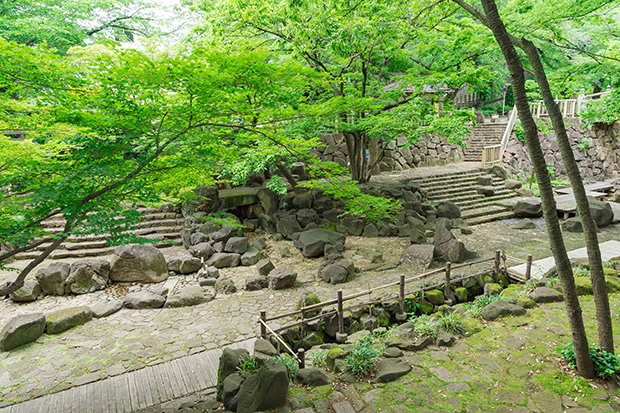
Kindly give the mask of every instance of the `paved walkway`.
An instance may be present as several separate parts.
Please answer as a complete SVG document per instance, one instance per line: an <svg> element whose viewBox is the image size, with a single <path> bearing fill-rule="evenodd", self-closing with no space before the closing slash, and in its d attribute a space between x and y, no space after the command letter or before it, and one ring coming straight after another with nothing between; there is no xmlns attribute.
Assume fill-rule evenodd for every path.
<svg viewBox="0 0 620 413"><path fill-rule="evenodd" d="M553 256L532 262L531 277L534 278L539 279L547 275L555 266L555 262ZM612 240L599 244L601 252L601 257L604 262L620 257L620 241L616 241ZM587 259L587 248L584 247L568 252L569 259L579 259L583 258ZM510 267L509 271L518 274L525 278L526 264L521 264L521 265Z"/></svg>

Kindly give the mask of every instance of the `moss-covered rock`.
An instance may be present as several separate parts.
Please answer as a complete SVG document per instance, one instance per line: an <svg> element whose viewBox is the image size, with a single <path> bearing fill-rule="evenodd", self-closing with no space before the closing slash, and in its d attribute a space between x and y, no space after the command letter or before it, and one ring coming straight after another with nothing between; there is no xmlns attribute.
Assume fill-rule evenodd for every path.
<svg viewBox="0 0 620 413"><path fill-rule="evenodd" d="M304 336L303 345L304 349L308 350L309 349L315 346L322 345L324 342L324 333L322 332L312 332L305 337Z"/></svg>
<svg viewBox="0 0 620 413"><path fill-rule="evenodd" d="M434 312L435 306L426 300L424 299L423 299L419 301L419 309L422 314L430 314Z"/></svg>
<svg viewBox="0 0 620 413"><path fill-rule="evenodd" d="M591 281L592 280L588 277L576 277L574 278L577 295L581 296L584 295L589 295L593 294L593 289Z"/></svg>
<svg viewBox="0 0 620 413"><path fill-rule="evenodd" d="M302 295L296 307L297 310L299 310L303 307L307 307L321 302L319 298L316 294L312 293L307 293ZM309 318L318 315L320 309L315 309L317 310L313 310L305 312L305 318Z"/></svg>
<svg viewBox="0 0 620 413"><path fill-rule="evenodd" d="M455 297L457 298L458 302L466 302L468 299L468 292L467 288L463 287L459 287L454 290Z"/></svg>
<svg viewBox="0 0 620 413"><path fill-rule="evenodd" d="M608 291L608 293L615 293L620 292L620 277L611 276L607 276L606 278L606 282Z"/></svg>
<svg viewBox="0 0 620 413"><path fill-rule="evenodd" d="M507 278L504 274L500 273L498 277L499 283L502 287L507 288L509 285L510 284Z"/></svg>
<svg viewBox="0 0 620 413"><path fill-rule="evenodd" d="M483 330L484 326L482 322L480 320L472 318L462 318L461 320L464 326L465 333L464 334L465 336L469 336L477 333Z"/></svg>
<svg viewBox="0 0 620 413"><path fill-rule="evenodd" d="M521 296L516 299L516 304L526 309L535 307L536 303L535 302L531 297L527 296L523 295L525 296Z"/></svg>
<svg viewBox="0 0 620 413"><path fill-rule="evenodd" d="M47 334L57 334L75 326L81 325L93 319L92 310L86 306L79 306L77 307L72 307L55 311L46 315L46 330Z"/></svg>
<svg viewBox="0 0 620 413"><path fill-rule="evenodd" d="M500 284L494 283L490 282L492 283L489 283L485 284L484 289L484 294L488 296L493 295L497 295L501 293L502 291L502 287Z"/></svg>
<svg viewBox="0 0 620 413"><path fill-rule="evenodd" d="M338 346L332 346L328 352L326 359L326 364L329 369L335 372L335 368L336 360L340 358L344 357L346 351Z"/></svg>
<svg viewBox="0 0 620 413"><path fill-rule="evenodd" d="M444 302L444 298L443 293L441 290L437 289L433 289L425 292L425 299L432 304L438 306L443 304Z"/></svg>
<svg viewBox="0 0 620 413"><path fill-rule="evenodd" d="M377 326L380 327L385 327L389 326L390 322L390 316L388 312L382 309L379 309L375 310L375 317L377 321Z"/></svg>

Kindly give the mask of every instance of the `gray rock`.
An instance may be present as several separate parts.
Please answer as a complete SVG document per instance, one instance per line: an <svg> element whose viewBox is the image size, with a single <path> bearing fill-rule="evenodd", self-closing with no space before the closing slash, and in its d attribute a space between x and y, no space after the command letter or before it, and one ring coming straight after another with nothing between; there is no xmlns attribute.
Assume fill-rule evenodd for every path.
<svg viewBox="0 0 620 413"><path fill-rule="evenodd" d="M590 211L592 218L600 229L612 224L614 218L614 214L610 204L607 202L600 201L594 198L588 197L589 207L590 205Z"/></svg>
<svg viewBox="0 0 620 413"><path fill-rule="evenodd" d="M263 209L268 216L277 212L279 208L279 198L277 194L273 191L267 188L260 188L256 194Z"/></svg>
<svg viewBox="0 0 620 413"><path fill-rule="evenodd" d="M410 372L412 368L410 364L406 362L401 359L395 358L386 358L388 359L383 359L377 362L377 372L374 381L378 383L384 383L393 381L405 375Z"/></svg>
<svg viewBox="0 0 620 413"><path fill-rule="evenodd" d="M183 245L186 249L190 247L192 245L191 240L191 236L193 232L193 229L186 228L180 231L180 235L182 239Z"/></svg>
<svg viewBox="0 0 620 413"><path fill-rule="evenodd" d="M517 180L511 179L507 179L505 182L505 184L506 188L514 190L516 190L522 187L522 182Z"/></svg>
<svg viewBox="0 0 620 413"><path fill-rule="evenodd" d="M296 195L293 199L292 204L295 208L300 209L307 209L311 208L314 199L313 195L309 193L304 193L306 194L302 194Z"/></svg>
<svg viewBox="0 0 620 413"><path fill-rule="evenodd" d="M224 379L222 390L222 401L224 408L228 411L237 411L237 398L236 396L245 380L247 376L247 373L241 372L237 372L230 375Z"/></svg>
<svg viewBox="0 0 620 413"><path fill-rule="evenodd" d="M434 246L429 244L427 245L412 245L403 251L401 255L401 264L409 266L422 266L427 269L433 258Z"/></svg>
<svg viewBox="0 0 620 413"><path fill-rule="evenodd" d="M46 334L56 334L67 330L73 327L83 324L93 319L93 314L90 308L86 306L81 306L77 307L72 307L59 310L50 313L46 315Z"/></svg>
<svg viewBox="0 0 620 413"><path fill-rule="evenodd" d="M69 275L70 271L70 264L63 262L51 263L47 268L39 269L35 277L38 283L41 287L42 292L48 295L65 295L65 282Z"/></svg>
<svg viewBox="0 0 620 413"><path fill-rule="evenodd" d="M229 253L244 254L248 249L249 245L247 237L232 237L226 242L225 246L224 251Z"/></svg>
<svg viewBox="0 0 620 413"><path fill-rule="evenodd" d="M284 238L288 239L292 239L293 234L303 231L301 227L294 215L285 215L278 221L276 226L278 231Z"/></svg>
<svg viewBox="0 0 620 413"><path fill-rule="evenodd" d="M194 273L198 271L202 268L202 264L200 259L195 257L183 257L180 263L180 267L178 273L183 274L189 274Z"/></svg>
<svg viewBox="0 0 620 413"><path fill-rule="evenodd" d="M199 285L202 287L214 287L217 281L215 278L202 278L200 279L199 280Z"/></svg>
<svg viewBox="0 0 620 413"><path fill-rule="evenodd" d="M535 195L535 194L531 189L527 188L520 188L516 190L517 195L523 197L534 197Z"/></svg>
<svg viewBox="0 0 620 413"><path fill-rule="evenodd" d="M255 276L249 277L245 280L245 289L249 291L254 291L263 289L269 287L269 280L267 276Z"/></svg>
<svg viewBox="0 0 620 413"><path fill-rule="evenodd" d="M108 316L120 310L123 306L123 302L120 300L113 300L113 301L94 304L89 306L95 318L100 318Z"/></svg>
<svg viewBox="0 0 620 413"><path fill-rule="evenodd" d="M169 290L168 288L163 286L156 285L154 286L149 286L151 287L147 288L147 291L149 291L162 296L162 297L166 298L169 292Z"/></svg>
<svg viewBox="0 0 620 413"><path fill-rule="evenodd" d="M528 218L524 218L518 222L513 226L513 228L518 229L532 229L537 228L535 224L532 220Z"/></svg>
<svg viewBox="0 0 620 413"><path fill-rule="evenodd" d="M36 300L41 293L41 288L39 284L34 281L29 280L24 282L23 286L14 292L10 294L10 299L14 302L31 302Z"/></svg>
<svg viewBox="0 0 620 413"><path fill-rule="evenodd" d="M507 171L503 166L499 165L494 165L491 170L491 173L504 180L508 178L508 173Z"/></svg>
<svg viewBox="0 0 620 413"><path fill-rule="evenodd" d="M286 288L293 287L297 278L297 273L288 268L283 267L279 267L274 269L270 272L268 276L269 282L269 288L277 290Z"/></svg>
<svg viewBox="0 0 620 413"><path fill-rule="evenodd" d="M254 353L260 353L264 355L269 357L273 357L278 355L277 349L267 340L258 338L254 344Z"/></svg>
<svg viewBox="0 0 620 413"><path fill-rule="evenodd" d="M275 267L271 261L267 258L266 258L257 262L256 266L260 275L267 276Z"/></svg>
<svg viewBox="0 0 620 413"><path fill-rule="evenodd" d="M542 216L542 208L541 201L537 199L524 199L516 202L514 208L514 212L517 217L538 217Z"/></svg>
<svg viewBox="0 0 620 413"><path fill-rule="evenodd" d="M494 196L495 194L495 188L492 186L480 186L476 188L476 190L477 192L485 196Z"/></svg>
<svg viewBox="0 0 620 413"><path fill-rule="evenodd" d="M126 246L122 246L115 248L109 275L110 280L117 282L150 282L157 283L168 279L168 271L166 261L161 251L152 245L145 245L131 244Z"/></svg>
<svg viewBox="0 0 620 413"><path fill-rule="evenodd" d="M188 249L189 253L195 257L200 258L209 259L215 252L213 247L209 242L204 242L192 246Z"/></svg>
<svg viewBox="0 0 620 413"><path fill-rule="evenodd" d="M434 242L434 257L448 262L457 263L463 262L469 258L473 258L476 254L471 252L466 249L464 243L458 240L451 231L451 229L449 221L445 219L440 219L436 222Z"/></svg>
<svg viewBox="0 0 620 413"><path fill-rule="evenodd" d="M219 192L217 186L199 186L194 189L194 193L196 196L194 201L190 204L193 210L205 212L209 213L218 211L220 205Z"/></svg>
<svg viewBox="0 0 620 413"><path fill-rule="evenodd" d="M223 383L226 378L237 371L241 364L239 360L249 357L249 352L245 349L236 349L224 348L219 360L218 370L217 391L217 400L222 400Z"/></svg>
<svg viewBox="0 0 620 413"><path fill-rule="evenodd" d="M241 265L246 266L254 265L255 264L260 260L262 256L261 252L257 249L253 247L251 247L240 257Z"/></svg>
<svg viewBox="0 0 620 413"><path fill-rule="evenodd" d="M206 293L201 287L191 286L186 286L176 292L168 297L164 305L165 308L174 308L198 305L211 301L213 298L210 294Z"/></svg>
<svg viewBox="0 0 620 413"><path fill-rule="evenodd" d="M436 214L437 218L442 218L455 219L461 217L461 210L456 204L451 201L440 201L436 206Z"/></svg>
<svg viewBox="0 0 620 413"><path fill-rule="evenodd" d="M200 243L207 242L209 241L209 237L205 234L200 232L197 232L190 235L190 245L195 245Z"/></svg>
<svg viewBox="0 0 620 413"><path fill-rule="evenodd" d="M324 253L326 243L332 245L338 248L343 248L346 238L344 235L333 231L318 228L320 229L313 229L301 232L294 244L295 247L301 250L303 256L307 258L312 258L322 256Z"/></svg>
<svg viewBox="0 0 620 413"><path fill-rule="evenodd" d="M581 233L585 230L583 230L583 225L580 218L578 217L571 217L573 218L569 218L563 222L562 223L562 228L566 231L576 233Z"/></svg>
<svg viewBox="0 0 620 413"><path fill-rule="evenodd" d="M158 294L148 291L140 291L134 292L128 294L123 297L123 303L126 308L142 309L147 308L161 308L164 304L166 300L162 295Z"/></svg>
<svg viewBox="0 0 620 413"><path fill-rule="evenodd" d="M81 294L93 292L97 290L101 290L106 288L108 283L110 271L110 263L105 260L94 260L90 259L86 260L77 261L71 264L69 277L65 280L65 293Z"/></svg>
<svg viewBox="0 0 620 413"><path fill-rule="evenodd" d="M300 209L296 215L298 223L299 221L300 226L305 228L308 225L312 223L316 223L318 220L318 215L316 211L312 209Z"/></svg>
<svg viewBox="0 0 620 413"><path fill-rule="evenodd" d="M276 221L269 215L263 213L259 215L258 219L259 225L264 231L269 233L272 234L276 233L277 231Z"/></svg>
<svg viewBox="0 0 620 413"><path fill-rule="evenodd" d="M363 230L362 235L364 237L378 237L379 233L377 228L375 224L371 223L371 224L366 225Z"/></svg>
<svg viewBox="0 0 620 413"><path fill-rule="evenodd" d="M238 401L237 408L237 413L253 413L259 411L264 411L278 408L286 404L287 398L289 381L285 365L267 359L264 365L257 374L252 375L246 379L237 396Z"/></svg>
<svg viewBox="0 0 620 413"><path fill-rule="evenodd" d="M505 316L513 315L514 316L522 316L526 314L526 310L522 307L502 300L492 302L483 309L481 314L482 318L488 321L492 321L500 317Z"/></svg>
<svg viewBox="0 0 620 413"><path fill-rule="evenodd" d="M261 238L257 238L252 244L252 247L260 251L264 250L266 247L266 241L264 237L259 237Z"/></svg>
<svg viewBox="0 0 620 413"><path fill-rule="evenodd" d="M344 259L340 259L332 263L319 270L318 274L320 278L324 281L329 283L334 284L344 283L352 280L354 274L355 268L353 263Z"/></svg>
<svg viewBox="0 0 620 413"><path fill-rule="evenodd" d="M420 220L411 216L407 216L406 219L408 225L410 229L409 234L410 232L410 240L412 244L421 244L426 243L427 239L426 238L426 227L424 223Z"/></svg>
<svg viewBox="0 0 620 413"><path fill-rule="evenodd" d="M327 385L331 383L334 377L323 370L319 368L304 368L298 370L294 380L296 384L301 384L301 385L314 387L318 386Z"/></svg>
<svg viewBox="0 0 620 413"><path fill-rule="evenodd" d="M384 237L394 237L398 236L398 227L392 224L387 224L389 225L384 226L379 229L379 236Z"/></svg>
<svg viewBox="0 0 620 413"><path fill-rule="evenodd" d="M217 292L225 294L232 294L238 291L232 279L225 277L221 277L219 278L218 278L214 286L216 291Z"/></svg>
<svg viewBox="0 0 620 413"><path fill-rule="evenodd" d="M224 244L231 238L235 236L239 233L238 229L228 226L224 226L219 230L209 234L210 238L214 243L221 242Z"/></svg>
<svg viewBox="0 0 620 413"><path fill-rule="evenodd" d="M387 358L398 358L403 356L403 351L400 349L396 347L389 347L384 350L383 356Z"/></svg>
<svg viewBox="0 0 620 413"><path fill-rule="evenodd" d="M559 292L548 287L537 287L532 294L532 297L536 303L541 303L558 302L563 301L563 295Z"/></svg>
<svg viewBox="0 0 620 413"><path fill-rule="evenodd" d="M478 185L484 186L488 186L493 184L493 176L489 175L482 175L475 178Z"/></svg>
<svg viewBox="0 0 620 413"><path fill-rule="evenodd" d="M6 351L10 350L17 347L34 341L44 333L46 324L46 317L41 313L32 313L34 314L20 315L12 318L3 328L0 332L0 349Z"/></svg>
<svg viewBox="0 0 620 413"><path fill-rule="evenodd" d="M360 220L352 220L347 226L347 231L350 235L354 236L358 236L362 235L365 225L364 221Z"/></svg>
<svg viewBox="0 0 620 413"><path fill-rule="evenodd" d="M205 263L209 266L212 266L216 268L222 268L235 267L239 266L240 260L240 254L234 253L214 253L209 260Z"/></svg>
<svg viewBox="0 0 620 413"><path fill-rule="evenodd" d="M436 344L439 346L449 347L453 345L456 339L455 338L451 333L447 332L441 332L443 333L439 333L436 339Z"/></svg>

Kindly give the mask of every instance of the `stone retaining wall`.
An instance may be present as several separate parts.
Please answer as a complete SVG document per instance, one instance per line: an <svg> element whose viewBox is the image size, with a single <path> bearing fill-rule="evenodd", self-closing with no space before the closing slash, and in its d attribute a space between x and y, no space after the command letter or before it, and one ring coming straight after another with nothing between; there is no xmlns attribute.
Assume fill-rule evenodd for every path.
<svg viewBox="0 0 620 413"><path fill-rule="evenodd" d="M610 178L618 177L620 170L618 163L620 159L620 144L617 139L620 128L620 124L616 122L612 125L598 124L588 128L577 118L565 119L568 136L582 176L586 182L593 181L600 181ZM520 143L513 133L504 153L503 161L510 171L516 174L525 174L529 176L532 170L532 165L525 144ZM560 153L556 135L552 132L544 133L539 130L539 137L547 165L553 168L556 178L567 178L566 169ZM588 151L582 151L577 148L585 138L589 139L590 145ZM549 122L546 120L539 120L539 122Z"/></svg>
<svg viewBox="0 0 620 413"><path fill-rule="evenodd" d="M405 137L401 136L389 142L383 140L373 141L369 155L371 162L380 159L373 172L382 172L396 170L403 170L418 167L443 165L463 161L463 148L448 142L447 138L426 135L416 142L410 144ZM335 162L344 167L348 166L349 158L344 135L340 133L319 135L321 140L326 146L314 149L315 153L319 154L322 160Z"/></svg>

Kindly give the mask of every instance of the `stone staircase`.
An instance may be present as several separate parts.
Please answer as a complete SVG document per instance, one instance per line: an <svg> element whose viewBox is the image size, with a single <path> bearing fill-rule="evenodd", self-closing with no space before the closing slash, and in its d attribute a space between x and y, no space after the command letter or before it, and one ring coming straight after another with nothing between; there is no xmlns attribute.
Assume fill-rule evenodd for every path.
<svg viewBox="0 0 620 413"><path fill-rule="evenodd" d="M515 199L519 197L515 192L506 188L504 182L501 178L489 174L490 168L481 168L459 171L451 171L413 180L419 183L422 189L426 191L428 199L435 204L441 201L448 200L454 202L461 210L462 216L471 226L486 222L511 218L515 216L512 209ZM478 177L492 176L492 185L495 193L491 196L486 196L478 193L477 188L481 186L477 181Z"/></svg>
<svg viewBox="0 0 620 413"><path fill-rule="evenodd" d="M170 212L170 206L165 206L160 208L140 208L136 209L143 215L141 222L136 225L136 229L132 232L141 237L160 240L155 246L159 248L165 248L182 244L180 233L184 226L185 220L181 214L174 212ZM55 259L95 257L111 254L115 247L107 244L108 234L85 236L71 236L52 253L49 258ZM62 232L65 222L59 214L41 223L48 233L55 234ZM51 243L45 243L33 250L15 255L15 259L34 259Z"/></svg>
<svg viewBox="0 0 620 413"><path fill-rule="evenodd" d="M482 158L482 151L483 147L488 146L498 145L500 144L507 125L507 123L479 123L473 130L471 136L466 140L469 146L464 149L464 162L481 162Z"/></svg>

